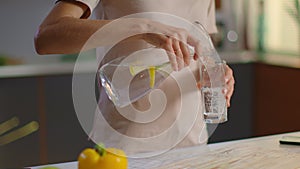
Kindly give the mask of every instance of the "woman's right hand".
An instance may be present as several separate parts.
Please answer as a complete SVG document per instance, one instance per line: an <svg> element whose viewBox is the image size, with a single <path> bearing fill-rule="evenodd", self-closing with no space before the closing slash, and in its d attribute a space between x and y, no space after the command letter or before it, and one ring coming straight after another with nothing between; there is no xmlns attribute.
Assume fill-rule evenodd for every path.
<svg viewBox="0 0 300 169"><path fill-rule="evenodd" d="M145 32L152 32L150 33L145 33L140 35L143 40L157 47L165 49L168 53L168 56L173 70L178 71L187 66L190 64L191 55L189 47L190 46L194 47L194 51L193 59L197 59L198 58L197 54L200 50L199 43L196 39L191 36L187 30L170 26L157 22L151 21L150 23L146 24L146 28L143 28ZM153 32L158 32L156 33L151 33Z"/></svg>

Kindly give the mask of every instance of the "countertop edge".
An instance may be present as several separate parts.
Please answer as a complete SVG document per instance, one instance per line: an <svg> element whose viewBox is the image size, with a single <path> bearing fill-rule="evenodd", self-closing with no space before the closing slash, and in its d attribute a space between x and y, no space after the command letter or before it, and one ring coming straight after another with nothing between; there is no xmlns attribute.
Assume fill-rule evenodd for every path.
<svg viewBox="0 0 300 169"><path fill-rule="evenodd" d="M92 73L96 71L96 61L92 60L84 60L86 61L68 62L51 63L45 64L46 63L38 64L12 65L6 66L0 66L0 78L13 78L28 77L41 76L60 75L78 73ZM259 57L259 54L254 51L238 51L234 52L219 52L220 58L225 60L229 64L238 64L257 63L261 63L271 65L284 67L291 68L300 68L300 57L296 57L288 56L277 54L265 54L261 57Z"/></svg>
<svg viewBox="0 0 300 169"><path fill-rule="evenodd" d="M76 62L78 63L72 62L60 63L40 64L16 65L8 66L1 66L0 69L0 78L15 78L24 77L43 76L54 75L73 74L74 72L79 73L89 73L94 71L95 69L96 63L91 61L85 61L83 62Z"/></svg>

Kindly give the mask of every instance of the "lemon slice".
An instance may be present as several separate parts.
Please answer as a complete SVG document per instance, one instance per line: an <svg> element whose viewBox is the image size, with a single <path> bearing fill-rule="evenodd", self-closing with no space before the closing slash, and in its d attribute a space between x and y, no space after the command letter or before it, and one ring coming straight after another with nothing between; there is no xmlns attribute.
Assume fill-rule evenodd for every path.
<svg viewBox="0 0 300 169"><path fill-rule="evenodd" d="M146 69L146 67L144 66L129 66L129 70L131 75L134 76L140 72Z"/></svg>
<svg viewBox="0 0 300 169"><path fill-rule="evenodd" d="M147 66L149 67L141 66L129 66L129 70L131 75L134 76L138 74L140 72L146 69L148 69L149 75L149 87L152 88L154 87L155 83L155 73L157 72L155 72L157 68L155 67L157 66Z"/></svg>
<svg viewBox="0 0 300 169"><path fill-rule="evenodd" d="M150 88L153 88L155 84L155 73L156 67L154 66L150 66L149 68L148 66L149 76L149 82L150 80L149 84Z"/></svg>

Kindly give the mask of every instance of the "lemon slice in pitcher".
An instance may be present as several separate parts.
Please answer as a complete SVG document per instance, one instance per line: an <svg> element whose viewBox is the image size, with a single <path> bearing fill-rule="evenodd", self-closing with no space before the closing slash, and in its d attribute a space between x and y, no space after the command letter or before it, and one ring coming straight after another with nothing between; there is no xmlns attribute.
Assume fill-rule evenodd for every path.
<svg viewBox="0 0 300 169"><path fill-rule="evenodd" d="M140 72L148 68L144 66L129 66L129 70L131 75L134 76Z"/></svg>
<svg viewBox="0 0 300 169"><path fill-rule="evenodd" d="M154 66L150 66L149 68L148 66L149 78L149 84L150 88L153 88L155 84L155 72L156 74L155 70L156 72L156 67Z"/></svg>
<svg viewBox="0 0 300 169"><path fill-rule="evenodd" d="M155 75L156 67L154 66L147 66L149 67L141 66L129 66L129 70L131 75L134 76L138 74L140 72L146 69L148 69L149 77L149 87L152 88L154 87L155 83Z"/></svg>

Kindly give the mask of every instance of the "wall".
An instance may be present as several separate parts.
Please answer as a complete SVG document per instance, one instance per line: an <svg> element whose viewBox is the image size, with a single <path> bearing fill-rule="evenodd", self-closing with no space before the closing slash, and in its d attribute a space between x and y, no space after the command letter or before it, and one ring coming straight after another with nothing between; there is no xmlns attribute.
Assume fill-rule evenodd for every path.
<svg viewBox="0 0 300 169"><path fill-rule="evenodd" d="M0 19L1 23L0 30L0 54L3 54L13 58L17 58L22 60L26 63L37 63L44 62L44 63L56 61L58 57L52 57L58 55L41 56L37 55L34 49L34 44L33 39L39 25L49 10L53 7L55 0L28 0L24 1L14 0L2 0L0 3Z"/></svg>

